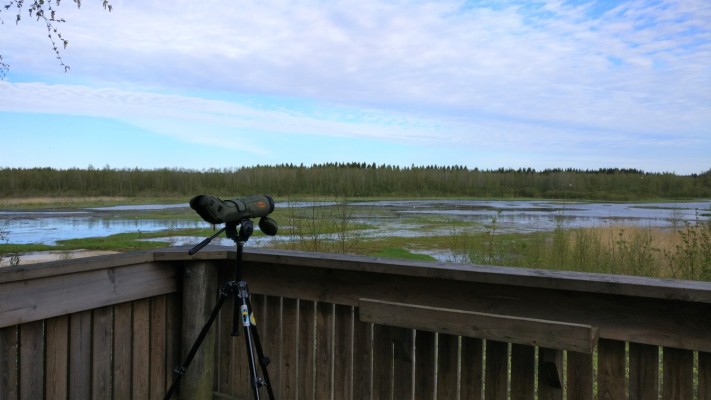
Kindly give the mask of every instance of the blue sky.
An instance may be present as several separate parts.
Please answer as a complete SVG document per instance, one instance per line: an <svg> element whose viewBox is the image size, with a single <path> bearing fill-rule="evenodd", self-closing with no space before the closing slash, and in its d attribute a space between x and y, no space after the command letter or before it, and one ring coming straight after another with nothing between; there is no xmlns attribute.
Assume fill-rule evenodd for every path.
<svg viewBox="0 0 711 400"><path fill-rule="evenodd" d="M421 0L261 1L112 1L113 12L104 11L99 0L86 0L78 10L72 2L62 2L56 11L68 21L60 28L69 45L61 54L71 69L66 74L55 58L44 26L25 16L16 26L14 14L0 13L0 53L11 68L0 85L0 167L47 167L179 168L202 169L288 163L360 162L399 165L463 165L473 168L636 168L651 172L699 173L711 169L711 2L706 0L652 1L425 1Z"/></svg>

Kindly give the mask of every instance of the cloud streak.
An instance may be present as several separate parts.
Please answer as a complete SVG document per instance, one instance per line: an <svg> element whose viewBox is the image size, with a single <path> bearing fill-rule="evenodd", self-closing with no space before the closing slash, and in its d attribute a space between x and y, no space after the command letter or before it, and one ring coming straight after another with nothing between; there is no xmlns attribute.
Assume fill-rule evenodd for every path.
<svg viewBox="0 0 711 400"><path fill-rule="evenodd" d="M268 1L262 2L166 2L117 3L109 15L97 4L61 8L69 21L63 34L72 41L63 57L72 67L71 75L58 77L45 42L29 33L37 28L28 21L0 32L8 37L3 52L15 71L29 71L45 82L69 81L70 85L7 83L0 87L3 111L39 110L116 118L149 130L190 140L191 130L208 126L213 132L200 140L218 142L230 131L364 138L393 142L478 144L495 137L486 147L543 150L547 146L564 145L587 154L591 148L636 147L651 152L684 145L711 148L711 4L705 0L604 2L518 1L477 2L449 1ZM265 151L255 144L255 154Z"/></svg>

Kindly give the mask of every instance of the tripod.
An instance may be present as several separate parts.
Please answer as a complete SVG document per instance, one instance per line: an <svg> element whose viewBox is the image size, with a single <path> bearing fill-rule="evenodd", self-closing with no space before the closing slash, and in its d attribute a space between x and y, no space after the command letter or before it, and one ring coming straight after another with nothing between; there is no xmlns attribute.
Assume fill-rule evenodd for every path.
<svg viewBox="0 0 711 400"><path fill-rule="evenodd" d="M182 377L202 344L227 297L235 294L231 336L239 336L239 321L241 321L243 329L248 358L251 385L255 400L260 400L260 389L265 386L270 400L275 400L268 373L267 366L271 360L263 354L261 343L253 317L250 295L247 282L242 279L243 246L253 232L253 222L248 219L244 219L238 223L226 223L224 228L191 249L188 253L192 255L196 253L224 231L227 237L233 240L236 244L237 253L236 257L235 280L227 283L220 291L217 302L209 317L192 346L184 362L173 370L174 380L163 400L169 400L179 385ZM255 349L263 376L263 379L258 376L255 360Z"/></svg>

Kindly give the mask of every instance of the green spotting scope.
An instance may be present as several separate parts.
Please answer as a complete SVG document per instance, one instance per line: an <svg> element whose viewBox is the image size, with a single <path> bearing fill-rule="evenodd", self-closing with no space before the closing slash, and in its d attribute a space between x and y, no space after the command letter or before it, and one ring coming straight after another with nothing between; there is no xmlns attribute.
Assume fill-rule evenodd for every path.
<svg viewBox="0 0 711 400"><path fill-rule="evenodd" d="M266 234L272 235L276 234L277 226L275 221L270 218L265 217L274 210L274 202L271 196L265 195L255 195L227 200L222 200L218 197L207 195L199 195L194 197L190 201L190 206L206 221L212 224L222 224L239 223L246 219L261 217L259 225L261 230Z"/></svg>

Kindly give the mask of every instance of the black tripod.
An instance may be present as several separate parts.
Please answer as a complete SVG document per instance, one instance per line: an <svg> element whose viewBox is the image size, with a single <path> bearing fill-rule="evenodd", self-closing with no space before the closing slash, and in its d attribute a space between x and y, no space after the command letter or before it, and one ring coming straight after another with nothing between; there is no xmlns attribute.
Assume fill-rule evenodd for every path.
<svg viewBox="0 0 711 400"><path fill-rule="evenodd" d="M181 379L205 338L227 297L235 294L232 330L231 336L239 336L238 319L242 322L249 364L250 382L255 400L260 400L260 389L265 386L270 400L275 400L268 373L267 366L270 361L264 354L253 317L249 291L247 283L242 278L242 266L243 246L253 232L253 222L248 219L244 219L238 223L226 223L226 226L213 235L191 249L188 254L193 255L208 244L225 230L226 236L234 241L237 249L235 275L235 280L227 283L220 291L218 300L209 317L199 334L184 361L181 365L173 370L174 380L163 400L169 400L179 385ZM255 360L255 349L257 354L263 377L258 376Z"/></svg>

